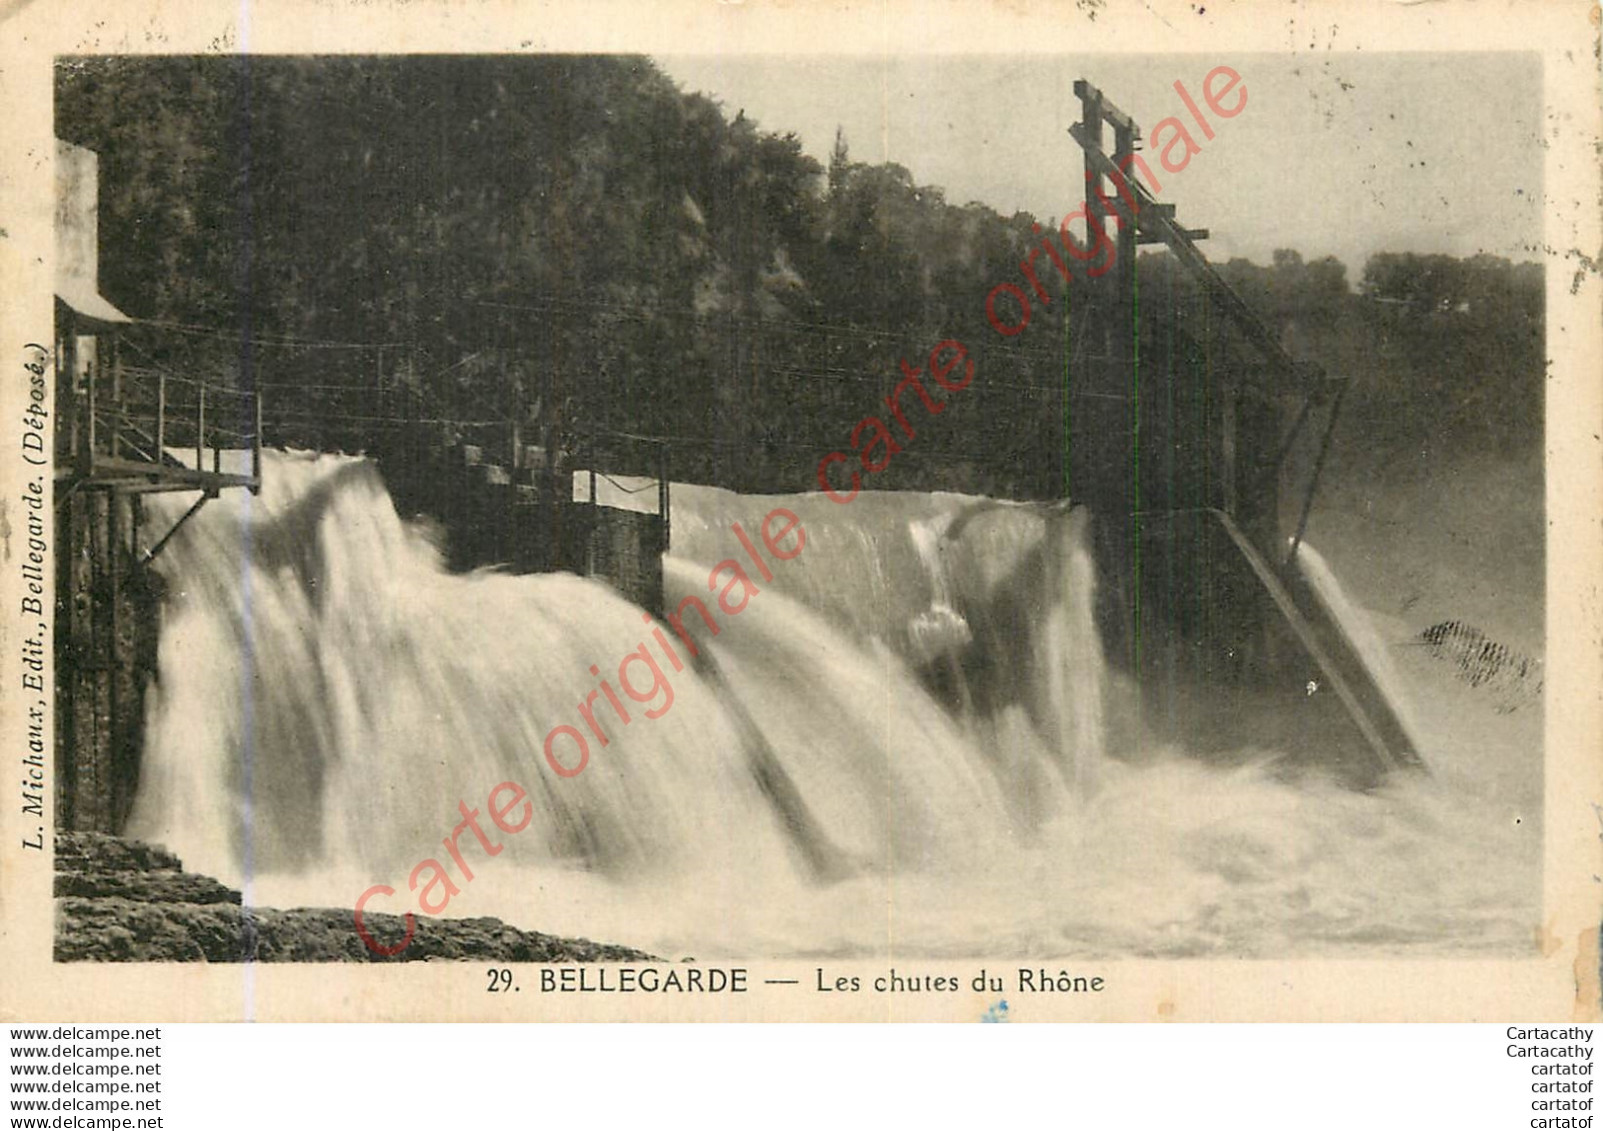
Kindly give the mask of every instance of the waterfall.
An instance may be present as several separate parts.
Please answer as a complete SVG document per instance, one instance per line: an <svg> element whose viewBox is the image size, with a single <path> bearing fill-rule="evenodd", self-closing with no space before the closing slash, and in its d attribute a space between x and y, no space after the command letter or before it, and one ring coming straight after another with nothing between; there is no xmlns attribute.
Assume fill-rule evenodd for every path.
<svg viewBox="0 0 1603 1131"><path fill-rule="evenodd" d="M496 915L527 928L606 939L670 955L1279 954L1404 943L1517 950L1528 940L1536 852L1469 784L1419 779L1360 795L1320 781L1284 781L1256 765L1206 766L1176 748L1129 760L1109 755L1110 714L1118 707L1092 618L1096 582L1083 509L938 495L866 493L846 508L814 495L756 499L709 488L675 487L673 551L664 564L669 612L694 595L719 617L716 636L687 614L696 648L597 581L567 575L449 574L432 532L399 519L374 465L356 457L269 453L262 494L212 501L157 559L166 584L157 682L148 699L147 754L128 834L170 847L191 868L236 884L260 905L348 906L375 883L400 893L372 909L404 911L414 867L433 858L453 879L446 916ZM755 531L776 501L801 517L807 550L775 566L738 616L717 610L708 571L737 552L730 523ZM555 727L586 735L589 761L573 777L556 773L545 751ZM528 800L530 819L513 833L490 825L498 785L511 782ZM619 665L638 649L657 666L652 696L624 698ZM152 504L153 528L176 516L186 499ZM588 696L605 744L580 720Z"/></svg>

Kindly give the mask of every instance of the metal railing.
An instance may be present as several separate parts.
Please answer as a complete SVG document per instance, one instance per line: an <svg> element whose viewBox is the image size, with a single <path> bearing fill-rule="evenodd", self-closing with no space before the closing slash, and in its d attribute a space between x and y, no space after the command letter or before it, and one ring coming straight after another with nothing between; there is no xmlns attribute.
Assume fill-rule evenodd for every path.
<svg viewBox="0 0 1603 1131"><path fill-rule="evenodd" d="M261 481L262 403L256 391L233 388L222 383L189 378L160 369L125 365L118 359L109 367L89 365L78 389L78 419L69 440L73 462L87 474L95 475L97 466L123 472L138 469L128 465L147 464L152 469L188 470L223 475L223 452L249 451L250 472L230 472ZM193 465L174 453L193 451Z"/></svg>

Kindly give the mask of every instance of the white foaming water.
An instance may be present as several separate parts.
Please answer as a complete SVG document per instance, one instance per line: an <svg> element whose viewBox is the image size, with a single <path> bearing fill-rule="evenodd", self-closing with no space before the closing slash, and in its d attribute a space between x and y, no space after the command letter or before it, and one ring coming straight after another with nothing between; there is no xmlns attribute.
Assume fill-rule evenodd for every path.
<svg viewBox="0 0 1603 1131"><path fill-rule="evenodd" d="M1404 681L1393 662L1391 653L1370 619L1354 605L1324 558L1309 545L1299 548L1299 566L1317 596L1333 619L1342 626L1382 693L1393 706L1400 723L1417 750L1425 748L1424 731L1415 715Z"/></svg>
<svg viewBox="0 0 1603 1131"><path fill-rule="evenodd" d="M623 943L668 956L1265 955L1396 950L1518 952L1529 946L1539 906L1539 822L1512 823L1505 799L1490 794L1474 742L1437 743L1448 771L1359 794L1318 780L1281 781L1254 766L1219 770L1172 751L1144 751L1140 764L1109 756L1108 715L1118 699L1093 629L1094 579L1082 512L941 495L865 495L844 508L811 495L762 500L704 488L675 488L675 550L664 566L671 603L702 596L721 630L711 638L692 610L685 622L702 655L666 634L685 670L674 670L638 609L598 582L561 575L447 574L427 537L398 519L374 467L358 459L270 455L262 497L231 496L208 505L157 560L169 586L143 775L128 834L169 846L191 868L239 884L262 906L349 906L373 883L397 889L371 910L416 909L406 879L420 860L438 858L458 885L446 916L495 915L527 928ZM800 514L808 543L734 616L719 610L706 580L716 562L744 558L729 523L755 533L775 504ZM632 718L626 727L601 697L593 713L609 737L576 777L556 775L543 752L552 727L586 729L578 706L607 678ZM502 835L489 822L487 795L509 779L528 791L534 818L523 832ZM459 801L484 811L479 823L505 850L488 858L468 831L459 842L473 878L466 881L441 842L461 820ZM619 662L642 647L662 674L645 702L622 696ZM1435 673L1410 669L1398 693L1418 697ZM1503 721L1505 746L1531 741L1527 723ZM573 766L577 744L559 736L555 756ZM1428 711L1431 726L1475 706ZM183 500L155 505L170 520Z"/></svg>

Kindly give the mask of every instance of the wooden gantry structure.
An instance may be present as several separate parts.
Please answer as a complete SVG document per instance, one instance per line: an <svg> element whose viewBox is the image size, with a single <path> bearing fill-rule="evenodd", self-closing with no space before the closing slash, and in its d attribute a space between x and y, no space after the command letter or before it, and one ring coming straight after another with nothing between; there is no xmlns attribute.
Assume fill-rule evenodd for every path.
<svg viewBox="0 0 1603 1131"><path fill-rule="evenodd" d="M1274 333L1225 281L1196 246L1209 233L1180 226L1173 205L1157 201L1134 171L1141 135L1135 121L1084 79L1074 85L1082 116L1069 130L1084 152L1087 224L1113 225L1114 262L1106 274L1086 280L1089 310L1073 343L1068 406L1068 485L1070 496L1089 502L1097 517L1096 551L1104 596L1100 618L1111 659L1163 698L1184 682L1228 716L1241 696L1294 672L1312 673L1294 692L1340 706L1320 715L1320 725L1348 722L1355 740L1340 775L1359 784L1377 781L1392 770L1422 766L1418 752L1361 651L1299 567L1298 553L1347 382L1289 354ZM1245 351L1215 350L1188 337L1161 303L1141 304L1136 252L1144 244L1163 244L1205 297L1218 326L1246 345ZM1283 490L1290 476L1289 455L1320 419L1324 425L1295 505L1289 530L1283 520Z"/></svg>

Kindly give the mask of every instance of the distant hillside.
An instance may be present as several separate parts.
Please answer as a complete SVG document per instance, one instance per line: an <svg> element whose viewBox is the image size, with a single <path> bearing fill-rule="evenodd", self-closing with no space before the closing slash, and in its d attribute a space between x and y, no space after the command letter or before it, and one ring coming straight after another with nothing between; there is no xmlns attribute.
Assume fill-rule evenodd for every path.
<svg viewBox="0 0 1603 1131"><path fill-rule="evenodd" d="M162 364L243 379L239 332L251 334L250 379L300 414L278 441L363 447L392 406L341 386L424 388L434 402L493 419L676 437L674 477L763 490L807 489L820 454L848 447L849 432L899 381L898 359L920 366L936 342L953 337L970 345L981 377L937 418L920 417L917 438L872 485L1053 495L1062 480L1063 315L1075 296L1037 305L1028 332L1004 339L985 322L985 297L998 282L1022 283L1019 265L1039 243L1035 217L952 203L898 166L854 163L842 137L827 168L805 155L796 137L775 134L675 85L646 58L554 57L273 58L256 57L65 59L57 70L58 133L101 154L102 289L125 311L189 328L129 339ZM1541 272L1492 262L1372 260L1360 294L1349 293L1342 264L1281 254L1269 268L1233 262L1225 270L1276 326L1331 367L1364 375L1351 407L1359 417L1401 433L1449 426L1519 447L1540 434ZM1149 255L1142 263L1144 288L1170 268ZM324 348L295 348L286 339L328 341ZM351 343L391 343L384 351L344 348Z"/></svg>

